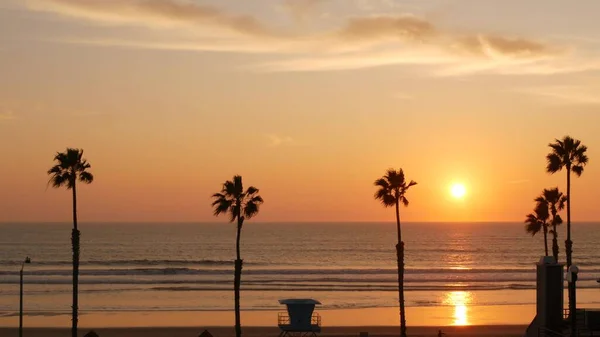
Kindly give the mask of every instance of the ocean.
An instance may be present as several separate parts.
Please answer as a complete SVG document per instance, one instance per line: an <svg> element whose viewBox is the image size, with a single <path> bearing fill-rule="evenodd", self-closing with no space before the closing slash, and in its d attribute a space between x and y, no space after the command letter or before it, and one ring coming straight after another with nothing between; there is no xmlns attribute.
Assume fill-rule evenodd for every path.
<svg viewBox="0 0 600 337"><path fill-rule="evenodd" d="M227 311L233 309L232 286L235 249L235 224L223 223L82 223L80 294L81 312L128 311ZM314 298L323 302L323 309L397 307L396 258L395 252L396 228L394 223L262 223L249 221L243 226L241 251L244 262L241 305L243 310L278 310L280 298ZM406 306L412 307L467 305L473 306L535 304L535 264L543 254L542 236L530 237L521 223L404 223L403 234L406 246ZM25 266L25 293L27 314L56 314L69 312L71 297L70 223L34 223L16 224L0 223L0 315L11 316L18 312L19 270L24 257L29 256L33 262ZM574 261L580 268L578 287L584 292L578 298L580 304L600 304L600 287L596 280L600 275L600 223L573 223ZM561 258L564 262L564 225L559 236Z"/></svg>

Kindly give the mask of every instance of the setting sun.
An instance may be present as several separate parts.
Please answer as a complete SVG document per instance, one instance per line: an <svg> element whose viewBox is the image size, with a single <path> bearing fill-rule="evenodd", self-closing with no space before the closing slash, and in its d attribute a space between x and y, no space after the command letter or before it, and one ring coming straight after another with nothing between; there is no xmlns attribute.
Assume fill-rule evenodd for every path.
<svg viewBox="0 0 600 337"><path fill-rule="evenodd" d="M466 189L464 185L459 183L456 183L452 185L450 190L451 194L454 198L460 199L464 197L466 194Z"/></svg>

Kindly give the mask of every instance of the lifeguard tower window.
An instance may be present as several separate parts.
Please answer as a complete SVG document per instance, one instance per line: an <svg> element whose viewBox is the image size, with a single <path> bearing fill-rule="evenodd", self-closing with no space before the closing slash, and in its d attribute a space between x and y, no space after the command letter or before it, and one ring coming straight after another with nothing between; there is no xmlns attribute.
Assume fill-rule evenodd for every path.
<svg viewBox="0 0 600 337"><path fill-rule="evenodd" d="M314 311L316 305L322 305L319 301L312 299L285 299L279 300L279 304L286 305L287 312L282 312L278 314L278 325L281 331L279 337L289 336L294 337L298 337L315 336L321 332L321 318L319 314Z"/></svg>

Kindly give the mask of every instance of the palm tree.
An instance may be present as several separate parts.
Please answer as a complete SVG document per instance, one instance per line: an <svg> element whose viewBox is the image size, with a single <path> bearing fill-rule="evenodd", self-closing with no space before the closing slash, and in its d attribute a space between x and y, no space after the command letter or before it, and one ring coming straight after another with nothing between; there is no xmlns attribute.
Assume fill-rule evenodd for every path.
<svg viewBox="0 0 600 337"><path fill-rule="evenodd" d="M571 228L571 214L570 210L571 202L571 195L570 191L571 185L571 172L575 173L577 176L581 176L588 161L586 153L587 147L581 144L581 141L574 139L569 136L565 136L562 140L556 139L554 143L550 143L551 152L546 156L547 162L547 172L553 174L566 168L567 176L567 191L566 195L567 213L567 238L565 242L566 257L567 263L567 270L572 264L572 251ZM573 301L572 295L573 291L572 284L573 283L569 282L569 307L571 308Z"/></svg>
<svg viewBox="0 0 600 337"><path fill-rule="evenodd" d="M59 152L54 156L55 165L47 172L50 176L49 184L56 188L65 187L72 190L72 201L73 227L71 235L73 259L72 263L73 267L73 277L72 282L73 290L72 313L72 337L77 337L78 311L78 288L79 266L80 242L80 234L77 224L77 206L76 183L78 181L87 184L91 184L94 178L92 174L86 170L92 166L83 157L83 149L67 148L65 152Z"/></svg>
<svg viewBox="0 0 600 337"><path fill-rule="evenodd" d="M249 219L258 214L260 205L264 202L262 197L258 194L259 190L251 185L244 192L241 176L237 175L230 181L226 181L222 187L221 192L215 193L212 197L215 199L212 204L214 208L214 215L217 216L223 213L228 213L230 218L230 222L237 221L236 254L234 277L234 294L235 316L235 323L236 337L241 337L240 306L240 293L241 277L243 261L241 258L240 249L241 232L244 220Z"/></svg>
<svg viewBox="0 0 600 337"><path fill-rule="evenodd" d="M404 173L402 169L396 170L389 168L385 175L381 178L375 181L374 184L378 189L375 194L375 199L381 201L384 207L391 207L395 206L396 213L397 235L398 242L396 246L398 270L399 308L400 306L400 327L401 337L406 337L406 322L405 311L404 290L403 286L404 278L404 243L402 240L400 221L400 202L405 206L409 206L409 201L405 198L406 193L410 187L418 184L412 180L407 184Z"/></svg>
<svg viewBox="0 0 600 337"><path fill-rule="evenodd" d="M557 227L558 225L562 224L563 221L561 217L558 212L563 210L565 206L566 198L561 191L556 187L551 189L544 189L541 195L534 200L540 204L544 204L547 209L549 209L549 213L552 217L550 224L552 228L549 232L553 235L552 244L552 250L553 256L556 262L558 262L559 252L558 242L557 237L558 236Z"/></svg>
<svg viewBox="0 0 600 337"><path fill-rule="evenodd" d="M525 222L526 223L525 228L526 232L534 236L541 231L543 232L544 236L544 240L545 256L548 256L548 244L547 240L548 226L549 226L548 222L549 216L548 205L544 203L538 202L535 207L534 212L527 215Z"/></svg>

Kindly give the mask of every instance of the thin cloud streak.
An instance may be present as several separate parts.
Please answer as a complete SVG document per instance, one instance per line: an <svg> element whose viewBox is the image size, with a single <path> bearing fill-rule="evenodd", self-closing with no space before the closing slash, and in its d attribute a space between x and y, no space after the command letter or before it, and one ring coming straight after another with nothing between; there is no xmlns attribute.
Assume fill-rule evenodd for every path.
<svg viewBox="0 0 600 337"><path fill-rule="evenodd" d="M264 37L274 34L258 20L252 16L228 14L215 6L201 5L190 2L163 0L105 0L101 1L93 0L31 0L27 3L31 9L54 12L59 14L114 23L127 23L141 25L159 26L179 24L203 27L216 27L221 28L244 35L252 35Z"/></svg>
<svg viewBox="0 0 600 337"><path fill-rule="evenodd" d="M300 23L306 21L309 17L315 13L318 6L327 1L328 0L285 0L283 5L296 21Z"/></svg>
<svg viewBox="0 0 600 337"><path fill-rule="evenodd" d="M292 144L294 141L292 138L288 136L282 137L278 135L274 134L269 134L265 136L268 138L270 147L277 147L279 146Z"/></svg>
<svg viewBox="0 0 600 337"><path fill-rule="evenodd" d="M540 98L547 102L558 104L592 105L600 105L600 98L595 92L591 92L587 89L583 87L573 86L546 86L544 87L536 87L519 89L518 91L523 93L532 95Z"/></svg>
<svg viewBox="0 0 600 337"><path fill-rule="evenodd" d="M529 179L521 179L517 180L509 181L508 184L511 184L516 185L529 183L532 181Z"/></svg>
<svg viewBox="0 0 600 337"><path fill-rule="evenodd" d="M5 111L0 111L0 121L8 121L16 119L16 116L12 110L3 110Z"/></svg>

